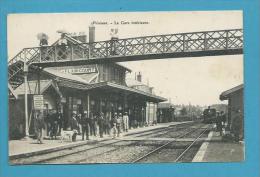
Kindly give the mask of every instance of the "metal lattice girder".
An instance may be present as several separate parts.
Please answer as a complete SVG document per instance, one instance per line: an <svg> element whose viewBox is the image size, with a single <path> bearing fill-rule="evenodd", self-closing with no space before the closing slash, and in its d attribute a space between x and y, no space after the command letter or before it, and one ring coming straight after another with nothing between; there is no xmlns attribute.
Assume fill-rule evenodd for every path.
<svg viewBox="0 0 260 177"><path fill-rule="evenodd" d="M103 59L116 57L141 56L157 54L159 55L161 54L178 53L181 57L181 53L207 51L212 51L212 55L218 50L223 50L238 49L242 51L243 45L243 29L233 29L231 30L209 31L186 33L163 35L150 36L113 40L103 41L90 43L76 44L71 44L63 47L59 46L50 46L40 49L32 51L35 52L40 51L41 55L40 59L32 62L37 64L47 62L71 61L78 60L99 59ZM44 54L44 50L49 52Z"/></svg>
<svg viewBox="0 0 260 177"><path fill-rule="evenodd" d="M175 34L150 36L112 40L89 43L84 43L64 45L46 46L42 47L26 48L16 55L13 59L9 61L8 74L9 81L15 80L16 76L21 74L23 70L23 64L19 63L19 61L25 62L26 64L41 65L47 67L51 63L58 65L62 63L77 61L86 62L94 62L98 63L99 61L115 62L137 60L157 58L205 56L212 55L237 54L241 54L243 50L243 29L232 29L230 30L207 31Z"/></svg>

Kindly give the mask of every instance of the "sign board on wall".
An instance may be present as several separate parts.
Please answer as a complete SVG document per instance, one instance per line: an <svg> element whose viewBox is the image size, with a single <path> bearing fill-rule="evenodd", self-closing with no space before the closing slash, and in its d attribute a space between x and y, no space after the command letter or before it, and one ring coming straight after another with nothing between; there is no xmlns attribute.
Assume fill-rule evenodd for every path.
<svg viewBox="0 0 260 177"><path fill-rule="evenodd" d="M37 110L43 110L44 108L44 100L43 95L34 95L33 97L33 101L34 109Z"/></svg>
<svg viewBox="0 0 260 177"><path fill-rule="evenodd" d="M67 74L84 74L93 73L97 72L96 66L94 65L85 65L83 66L75 66L65 67L59 68L59 71Z"/></svg>

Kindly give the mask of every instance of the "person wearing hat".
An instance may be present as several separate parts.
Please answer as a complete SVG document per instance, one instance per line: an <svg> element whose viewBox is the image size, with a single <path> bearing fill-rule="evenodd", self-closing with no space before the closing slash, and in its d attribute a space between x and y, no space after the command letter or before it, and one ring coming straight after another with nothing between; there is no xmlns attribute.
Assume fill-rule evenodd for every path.
<svg viewBox="0 0 260 177"><path fill-rule="evenodd" d="M100 138L103 138L104 127L105 123L104 116L103 112L101 112L98 119L99 132Z"/></svg>
<svg viewBox="0 0 260 177"><path fill-rule="evenodd" d="M76 117L78 124L78 130L77 128L78 132L79 136L82 132L82 123L81 125L82 119L82 114L80 113L78 113Z"/></svg>
<svg viewBox="0 0 260 177"><path fill-rule="evenodd" d="M37 143L42 144L42 130L44 127L44 122L42 110L37 110L35 113L34 126L37 137Z"/></svg>
<svg viewBox="0 0 260 177"><path fill-rule="evenodd" d="M116 119L116 123L117 133L117 137L119 137L121 132L122 120L122 115L120 112L119 115Z"/></svg>
<svg viewBox="0 0 260 177"><path fill-rule="evenodd" d="M110 121L111 121L110 118L110 114L111 113L107 112L105 117L105 121L104 124L105 122L104 129L104 133L108 135L110 135L111 124Z"/></svg>
<svg viewBox="0 0 260 177"><path fill-rule="evenodd" d="M96 136L95 120L95 119L93 114L91 111L89 119L90 133L91 136Z"/></svg>
<svg viewBox="0 0 260 177"><path fill-rule="evenodd" d="M112 129L111 127L111 132L113 136L113 138L115 138L118 131L117 126L117 119L118 117L116 112L115 111L113 118L111 120L111 125Z"/></svg>
<svg viewBox="0 0 260 177"><path fill-rule="evenodd" d="M221 137L222 135L222 127L223 129L222 124L222 119L220 115L220 112L217 112L216 123L217 133L218 131Z"/></svg>
<svg viewBox="0 0 260 177"><path fill-rule="evenodd" d="M90 130L89 125L90 121L88 116L88 112L86 111L84 111L83 116L81 121L82 129L82 140L84 140L84 136L86 133L86 140L89 140L89 128Z"/></svg>
<svg viewBox="0 0 260 177"><path fill-rule="evenodd" d="M57 113L56 110L52 110L51 112L50 119L50 135L51 139L57 139L57 135L58 125Z"/></svg>
<svg viewBox="0 0 260 177"><path fill-rule="evenodd" d="M62 134L61 133L61 129L63 128L63 123L64 125L63 120L64 122L63 117L63 113L62 115L61 110L58 110L57 116L58 126L58 135Z"/></svg>
<svg viewBox="0 0 260 177"><path fill-rule="evenodd" d="M238 109L237 111L236 109L236 114L235 116L232 120L231 129L234 136L234 140L235 142L239 142L240 138L240 134L242 130L242 123L243 117L242 113L240 109Z"/></svg>
<svg viewBox="0 0 260 177"><path fill-rule="evenodd" d="M77 130L78 128L78 123L76 117L76 111L73 111L72 115L71 128L75 133L74 133L72 137L72 141L76 141Z"/></svg>
<svg viewBox="0 0 260 177"><path fill-rule="evenodd" d="M128 114L129 113L125 112L123 117L123 121L124 131L127 132L128 132L129 126L129 119Z"/></svg>

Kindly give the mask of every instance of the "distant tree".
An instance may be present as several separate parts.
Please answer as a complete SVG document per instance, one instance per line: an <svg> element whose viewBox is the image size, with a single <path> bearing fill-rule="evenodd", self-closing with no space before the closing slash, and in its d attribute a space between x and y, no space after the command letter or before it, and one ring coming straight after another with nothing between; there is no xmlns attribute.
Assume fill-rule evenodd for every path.
<svg viewBox="0 0 260 177"><path fill-rule="evenodd" d="M187 115L187 110L184 106L180 111L181 115Z"/></svg>

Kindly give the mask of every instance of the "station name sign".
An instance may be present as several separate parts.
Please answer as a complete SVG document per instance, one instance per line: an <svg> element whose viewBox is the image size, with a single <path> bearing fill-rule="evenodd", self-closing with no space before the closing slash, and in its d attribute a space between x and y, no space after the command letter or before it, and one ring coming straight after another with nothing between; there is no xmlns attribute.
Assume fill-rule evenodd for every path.
<svg viewBox="0 0 260 177"><path fill-rule="evenodd" d="M92 66L73 66L59 69L61 70L59 71L67 74L84 74L93 73L97 72L96 66L94 65L90 65Z"/></svg>

